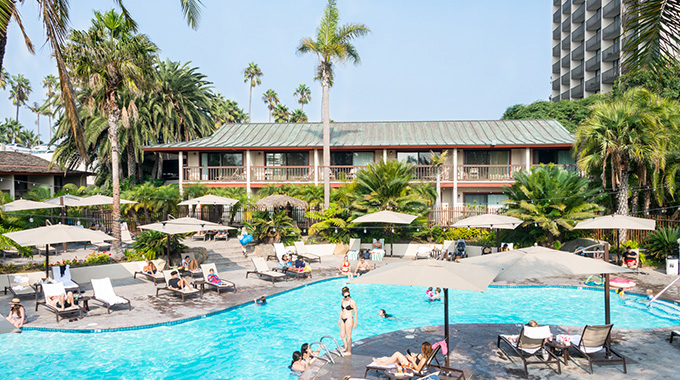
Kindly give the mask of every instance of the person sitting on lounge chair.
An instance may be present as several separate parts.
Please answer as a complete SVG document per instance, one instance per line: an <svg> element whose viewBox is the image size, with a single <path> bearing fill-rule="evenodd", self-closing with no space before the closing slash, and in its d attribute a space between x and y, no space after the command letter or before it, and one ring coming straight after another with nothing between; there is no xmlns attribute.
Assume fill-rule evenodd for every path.
<svg viewBox="0 0 680 380"><path fill-rule="evenodd" d="M58 309L63 310L72 306L75 304L74 297L73 293L69 291L65 297L63 294L54 296L50 296L47 301L53 306Z"/></svg>
<svg viewBox="0 0 680 380"><path fill-rule="evenodd" d="M297 269L300 270L304 269L305 265L305 263L301 256L299 255L298 255L295 261L293 266Z"/></svg>
<svg viewBox="0 0 680 380"><path fill-rule="evenodd" d="M637 253L633 252L631 247L627 247L626 250L623 255L624 264L629 268L635 268L637 264Z"/></svg>
<svg viewBox="0 0 680 380"><path fill-rule="evenodd" d="M183 278L179 278L178 276L178 272L173 270L171 273L172 278L168 281L168 284L170 288L178 290L190 290L191 286L187 280Z"/></svg>
<svg viewBox="0 0 680 380"><path fill-rule="evenodd" d="M367 273L371 270L370 264L366 261L364 257L361 257L359 262L356 267L355 272L354 271L355 276L360 276Z"/></svg>
<svg viewBox="0 0 680 380"><path fill-rule="evenodd" d="M368 252L369 256L373 254L378 254L384 256L385 254L385 250L384 250L380 241L375 241L373 244L373 248Z"/></svg>
<svg viewBox="0 0 680 380"><path fill-rule="evenodd" d="M192 259L187 255L182 261L181 266L187 270L194 272L199 270L199 265L197 261L198 260Z"/></svg>
<svg viewBox="0 0 680 380"><path fill-rule="evenodd" d="M305 371L309 365L308 361L303 360L303 355L298 351L293 352L292 360L293 358L290 368L293 372L301 373Z"/></svg>
<svg viewBox="0 0 680 380"><path fill-rule="evenodd" d="M373 358L373 361L380 366L389 366L392 364L396 363L412 369L416 372L420 372L432 353L432 345L428 342L423 342L421 345L421 354L408 353L406 356L399 352L395 352L392 356L389 357Z"/></svg>
<svg viewBox="0 0 680 380"><path fill-rule="evenodd" d="M9 314L6 319L13 325L17 328L21 328L27 321L27 317L26 314L25 309L21 304L20 298L13 298L10 304L11 308Z"/></svg>
<svg viewBox="0 0 680 380"><path fill-rule="evenodd" d="M155 265L151 260L147 259L146 260L146 265L142 268L143 273L153 275L157 274L158 271Z"/></svg>
<svg viewBox="0 0 680 380"><path fill-rule="evenodd" d="M220 230L216 233L215 238L215 239L219 239L223 238L225 239L227 238L227 234L225 230Z"/></svg>
<svg viewBox="0 0 680 380"><path fill-rule="evenodd" d="M210 268L207 278L209 282L218 285L222 285L223 283L222 281L215 272L213 268Z"/></svg>
<svg viewBox="0 0 680 380"><path fill-rule="evenodd" d="M293 264L288 254L284 254L281 259L281 260L282 261L277 264L277 269L279 269L285 271L289 270L293 268Z"/></svg>

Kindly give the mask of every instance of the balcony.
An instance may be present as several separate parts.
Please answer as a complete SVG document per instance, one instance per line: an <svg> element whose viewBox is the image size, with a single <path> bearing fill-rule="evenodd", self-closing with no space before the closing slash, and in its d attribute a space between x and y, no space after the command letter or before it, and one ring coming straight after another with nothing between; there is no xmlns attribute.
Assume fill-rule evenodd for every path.
<svg viewBox="0 0 680 380"><path fill-rule="evenodd" d="M224 182L229 183L246 182L246 167L184 167L183 177L185 181L190 182L206 181L215 182Z"/></svg>
<svg viewBox="0 0 680 380"><path fill-rule="evenodd" d="M575 5L577 5L585 3L585 0L574 0L571 2Z"/></svg>
<svg viewBox="0 0 680 380"><path fill-rule="evenodd" d="M562 23L562 30L565 32L569 32L571 29L571 17L569 16L567 16L565 20Z"/></svg>
<svg viewBox="0 0 680 380"><path fill-rule="evenodd" d="M554 96L552 96L551 99L552 102L556 102L560 101L560 96L558 95Z"/></svg>
<svg viewBox="0 0 680 380"><path fill-rule="evenodd" d="M602 11L603 17L615 17L616 15L620 15L621 9L620 4L621 6L621 1L619 0L611 0L608 4L604 6Z"/></svg>
<svg viewBox="0 0 680 380"><path fill-rule="evenodd" d="M562 8L562 12L563 14L567 14L570 13L571 7L571 3L570 1L566 1L563 5Z"/></svg>
<svg viewBox="0 0 680 380"><path fill-rule="evenodd" d="M513 181L513 173L526 169L526 165L461 165L457 167L457 179L462 182L491 181Z"/></svg>
<svg viewBox="0 0 680 380"><path fill-rule="evenodd" d="M566 56L562 58L561 63L561 67L568 68L569 68L570 64L570 60L569 55L566 55Z"/></svg>
<svg viewBox="0 0 680 380"><path fill-rule="evenodd" d="M557 74L561 73L560 72L560 61L556 62L552 65L552 73Z"/></svg>
<svg viewBox="0 0 680 380"><path fill-rule="evenodd" d="M620 51L619 44L617 41L617 43L604 50L602 54L602 61L613 61L619 58L620 54L619 55Z"/></svg>
<svg viewBox="0 0 680 380"><path fill-rule="evenodd" d="M579 99L583 98L583 84L580 84L575 87L571 89L571 97L574 99Z"/></svg>
<svg viewBox="0 0 680 380"><path fill-rule="evenodd" d="M600 14L595 14L587 20L586 25L586 29L589 31L595 30L601 27L601 18Z"/></svg>
<svg viewBox="0 0 680 380"><path fill-rule="evenodd" d="M621 24L619 19L615 19L613 22L603 29L602 34L602 39L607 40L612 40L620 36L621 34Z"/></svg>
<svg viewBox="0 0 680 380"><path fill-rule="evenodd" d="M555 23L559 23L561 18L561 13L559 9L553 14L553 22Z"/></svg>
<svg viewBox="0 0 680 380"><path fill-rule="evenodd" d="M571 56L572 60L579 60L583 58L584 54L584 44L580 44L580 45L572 50Z"/></svg>
<svg viewBox="0 0 680 380"><path fill-rule="evenodd" d="M584 66L583 64L579 64L578 66L571 71L571 79L579 79L583 77L584 73Z"/></svg>
<svg viewBox="0 0 680 380"><path fill-rule="evenodd" d="M570 83L570 77L569 73L565 73L567 74L562 75L561 80L561 84L564 85L569 85Z"/></svg>
<svg viewBox="0 0 680 380"><path fill-rule="evenodd" d="M556 167L562 168L570 172L580 173L580 172L577 165L575 164L552 164ZM537 167L541 166L541 164L533 164L532 167ZM545 165L551 165L549 164L542 164Z"/></svg>
<svg viewBox="0 0 680 380"><path fill-rule="evenodd" d="M561 2L561 0L553 0L553 5L556 6L560 6Z"/></svg>
<svg viewBox="0 0 680 380"><path fill-rule="evenodd" d="M618 67L614 67L602 73L602 83L611 84L615 82L619 75L619 69Z"/></svg>
<svg viewBox="0 0 680 380"><path fill-rule="evenodd" d="M600 57L596 55L586 61L585 68L586 71L595 71L600 69Z"/></svg>
<svg viewBox="0 0 680 380"><path fill-rule="evenodd" d="M570 37L568 36L562 40L561 45L562 50L569 50L570 48Z"/></svg>
<svg viewBox="0 0 680 380"><path fill-rule="evenodd" d="M582 42L584 39L584 31L585 27L582 23L580 26L576 28L572 34L572 41L575 42Z"/></svg>
<svg viewBox="0 0 680 380"><path fill-rule="evenodd" d="M572 17L572 21L575 23L581 23L584 21L585 15L585 4L582 4L581 6L574 11L571 17Z"/></svg>
<svg viewBox="0 0 680 380"><path fill-rule="evenodd" d="M553 30L553 35L552 33L553 39L554 40L560 40L561 38L561 30L559 26Z"/></svg>
<svg viewBox="0 0 680 380"><path fill-rule="evenodd" d="M559 80L560 82L559 78L552 81L552 90L560 91L560 85Z"/></svg>
<svg viewBox="0 0 680 380"><path fill-rule="evenodd" d="M588 0L587 3L587 10L592 11L597 10L595 9L600 8L601 4L601 0Z"/></svg>
<svg viewBox="0 0 680 380"><path fill-rule="evenodd" d="M601 43L600 37L599 35L595 35L587 40L586 45L586 50L589 51L594 51L600 49Z"/></svg>
<svg viewBox="0 0 680 380"><path fill-rule="evenodd" d="M561 51L560 47L560 43L557 43L553 48L553 54L552 52L553 57L560 57L560 53Z"/></svg>
<svg viewBox="0 0 680 380"><path fill-rule="evenodd" d="M595 91L599 91L600 87L600 79L599 75L598 75L593 78L587 81L586 82L586 91L595 92Z"/></svg>

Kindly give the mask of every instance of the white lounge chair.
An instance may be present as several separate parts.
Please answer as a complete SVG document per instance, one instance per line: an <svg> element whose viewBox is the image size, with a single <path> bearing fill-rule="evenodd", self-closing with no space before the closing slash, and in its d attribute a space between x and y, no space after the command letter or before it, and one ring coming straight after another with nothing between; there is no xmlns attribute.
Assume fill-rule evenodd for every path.
<svg viewBox="0 0 680 380"><path fill-rule="evenodd" d="M102 279L92 279L91 283L93 291L93 296L91 300L99 302L106 306L109 314L111 313L111 307L117 305L122 305L127 304L130 311L131 309L131 304L129 299L116 295L111 282L110 278L107 277Z"/></svg>
<svg viewBox="0 0 680 380"><path fill-rule="evenodd" d="M255 270L249 271L246 272L246 278L248 278L248 275L252 273L260 276L264 276L270 278L273 284L275 279L286 279L287 281L287 276L284 274L270 269L267 264L264 258L260 257L252 257L251 259L255 267Z"/></svg>
<svg viewBox="0 0 680 380"><path fill-rule="evenodd" d="M23 295L33 295L37 297L37 289L36 284L44 281L45 277L45 272L32 272L28 273L11 274L7 275L8 284L3 291L6 295L8 290L16 297L19 297Z"/></svg>
<svg viewBox="0 0 680 380"><path fill-rule="evenodd" d="M320 256L313 254L308 252L304 243L305 242L295 242L294 245L296 250L296 254L304 258L305 260L306 261L311 262L316 261L321 262L321 260Z"/></svg>
<svg viewBox="0 0 680 380"><path fill-rule="evenodd" d="M53 280L56 282L63 283L64 287L65 287L66 291L75 291L80 294L80 285L71 279L70 265L66 265L62 274L62 266L53 266L52 269Z"/></svg>
<svg viewBox="0 0 680 380"><path fill-rule="evenodd" d="M271 254L267 256L266 260L275 259L278 263L282 262L283 255L287 254L287 252L283 243L273 243L274 250L274 254Z"/></svg>
<svg viewBox="0 0 680 380"><path fill-rule="evenodd" d="M135 242L129 230L127 229L122 229L121 232L121 243L125 245L130 246L134 244Z"/></svg>
<svg viewBox="0 0 680 380"><path fill-rule="evenodd" d="M524 364L524 368L525 376L528 377L528 364L557 364L557 373L561 374L560 360L544 345L544 341L549 338L551 334L549 326L541 326L533 327L524 325L519 335L498 335L497 347L509 358L508 354L501 348L501 342L505 342L520 358ZM549 356L546 357L539 355L541 349ZM529 360L534 356L535 360Z"/></svg>
<svg viewBox="0 0 680 380"><path fill-rule="evenodd" d="M215 288L219 294L222 289L226 289L233 288L234 292L236 292L236 284L230 281L226 280L220 276L214 263L208 263L206 264L201 264L201 267L203 275L204 284ZM216 275L220 278L221 284L212 283L208 279L209 274L211 269L213 270L215 275Z"/></svg>
<svg viewBox="0 0 680 380"><path fill-rule="evenodd" d="M361 239L356 239L350 238L349 245L349 249L347 253L348 259L351 261L356 261L360 252L361 246Z"/></svg>
<svg viewBox="0 0 680 380"><path fill-rule="evenodd" d="M606 325L586 325L581 335L570 335L570 348L574 349L587 359L589 364L590 374L593 374L592 362L599 363L622 363L623 367L623 372L627 373L625 357L616 351L612 349L608 343L613 325L609 324ZM600 357L595 357L595 353L605 353Z"/></svg>
<svg viewBox="0 0 680 380"><path fill-rule="evenodd" d="M44 299L41 301L36 301L36 311L38 310L38 306L42 305L56 315L57 322L65 315L73 314L77 312L82 319L83 314L81 305L72 305L62 310L49 303L50 297L56 297L63 296L65 299L67 295L63 283L44 283L41 285L44 295Z"/></svg>
<svg viewBox="0 0 680 380"><path fill-rule="evenodd" d="M144 272L144 268L146 265L146 261L138 261L137 263L140 270L133 272L133 278L136 278L137 274L139 274L145 277L153 282L156 287L158 283L162 283L164 281L164 277L161 271L164 269L165 263L163 260L153 260L154 264L157 269L157 274L152 274Z"/></svg>
<svg viewBox="0 0 680 380"><path fill-rule="evenodd" d="M157 298L161 291L165 291L180 295L182 297L182 301L184 301L186 296L193 295L199 295L202 299L202 294L199 289L193 288L185 289L187 288L181 290L172 288L169 286L169 282L172 277L171 272L172 274L173 270L164 270L162 272L166 283L166 287L157 287L156 294ZM178 272L178 278L182 278Z"/></svg>
<svg viewBox="0 0 680 380"><path fill-rule="evenodd" d="M419 246L414 257L414 260L423 259L427 259L431 258L432 252L434 247L431 245L419 245Z"/></svg>

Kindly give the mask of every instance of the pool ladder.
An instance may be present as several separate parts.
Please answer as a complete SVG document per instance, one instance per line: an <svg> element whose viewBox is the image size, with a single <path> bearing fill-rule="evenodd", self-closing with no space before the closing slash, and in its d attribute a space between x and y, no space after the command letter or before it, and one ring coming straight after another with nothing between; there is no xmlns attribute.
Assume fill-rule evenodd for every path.
<svg viewBox="0 0 680 380"><path fill-rule="evenodd" d="M336 354L340 357L344 357L344 355L340 349L337 341L334 337L330 336L322 336L319 342L314 342L310 344L310 349L315 345L319 345L319 357L322 357L330 363L335 364L332 354ZM335 345L335 350L329 350L326 344L323 343L325 339L330 339ZM323 352L320 351L323 350Z"/></svg>

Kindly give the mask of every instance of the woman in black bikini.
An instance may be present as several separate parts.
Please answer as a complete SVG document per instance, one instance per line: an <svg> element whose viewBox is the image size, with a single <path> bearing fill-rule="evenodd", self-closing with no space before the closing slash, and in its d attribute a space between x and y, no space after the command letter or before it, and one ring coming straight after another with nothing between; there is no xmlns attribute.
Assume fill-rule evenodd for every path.
<svg viewBox="0 0 680 380"><path fill-rule="evenodd" d="M350 298L349 287L343 287L342 292L344 298L341 302L341 309L338 322L340 329L341 336L344 346L343 351L346 356L351 356L352 337L352 330L357 327L357 320L358 316L357 311L357 306L354 300Z"/></svg>

